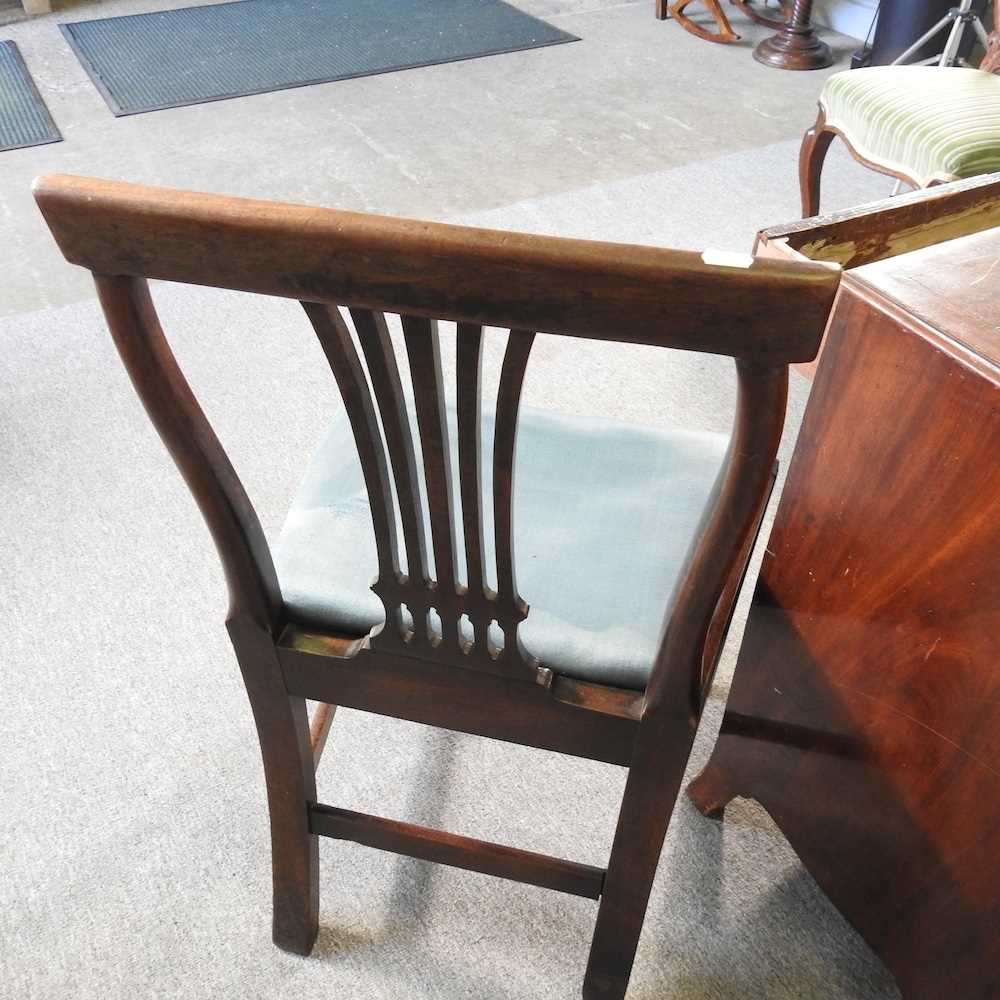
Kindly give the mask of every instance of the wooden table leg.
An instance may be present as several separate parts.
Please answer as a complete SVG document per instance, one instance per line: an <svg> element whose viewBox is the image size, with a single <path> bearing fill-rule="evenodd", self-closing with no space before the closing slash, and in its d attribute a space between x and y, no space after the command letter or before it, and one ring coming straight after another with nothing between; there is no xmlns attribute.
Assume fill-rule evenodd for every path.
<svg viewBox="0 0 1000 1000"><path fill-rule="evenodd" d="M834 58L830 47L817 37L811 25L812 0L795 0L792 10L787 22L776 34L760 43L754 52L754 58L763 64L776 68L791 70L807 70L823 68L832 65Z"/></svg>

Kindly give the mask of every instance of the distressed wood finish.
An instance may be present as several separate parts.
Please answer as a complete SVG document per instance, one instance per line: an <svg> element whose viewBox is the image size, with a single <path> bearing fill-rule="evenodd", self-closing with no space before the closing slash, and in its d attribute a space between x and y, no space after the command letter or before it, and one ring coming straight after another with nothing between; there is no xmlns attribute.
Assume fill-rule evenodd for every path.
<svg viewBox="0 0 1000 1000"><path fill-rule="evenodd" d="M833 262L850 269L992 228L1000 225L1000 174L991 174L954 182L932 188L922 189L794 223L768 228L758 234L755 252L794 259Z"/></svg>
<svg viewBox="0 0 1000 1000"><path fill-rule="evenodd" d="M1000 782L996 765L1000 752L1000 463L1000 338L995 264L1000 255L1000 228L862 266L846 275L767 549L718 743L706 769L690 790L704 813L719 816L733 796L753 796L769 811L810 872L895 975L906 1000L994 1000L1000 993Z"/></svg>
<svg viewBox="0 0 1000 1000"><path fill-rule="evenodd" d="M136 388L203 510L225 567L232 600L228 625L258 724L271 814L275 941L283 948L307 954L317 933L317 835L325 835L601 899L583 993L588 1000L620 1000L625 994L653 874L725 629L769 490L784 414L788 363L813 356L839 283L839 269L828 265L759 260L720 267L691 254L482 231L68 178L48 178L36 185L37 201L68 259L94 270L110 327ZM533 340L540 331L721 353L736 358L739 397L732 443L665 619L663 637L646 692L625 691L557 676L523 651L518 627L531 610L518 590L513 555L513 493L519 401ZM372 507L379 569L374 589L386 607L386 624L365 635L329 634L301 627L283 606L272 560L250 502L170 354L145 287L149 276L299 298L317 335L347 409ZM333 704L626 766L630 773L608 871L318 804L314 772L333 717ZM481 454L481 368L483 324L510 329L498 390L492 456ZM458 483L452 481L436 319L457 322ZM497 591L486 585L482 461L492 462ZM399 314L416 411L414 424L406 408L403 378L383 310ZM501 650L488 646L491 620L505 633ZM459 642L462 614L474 625L474 642ZM422 509L417 453L423 465L427 510ZM458 580L457 554L466 554L467 581ZM309 725L306 700L324 703ZM440 633L427 626L431 608L439 613ZM454 504L462 501L461 529L455 533ZM396 503L403 537L395 537Z"/></svg>
<svg viewBox="0 0 1000 1000"><path fill-rule="evenodd" d="M1000 226L1000 174L991 174L915 191L845 210L763 230L758 234L754 250L757 255L787 259L827 261L852 269ZM822 356L821 351L814 361L794 365L795 370L811 381Z"/></svg>

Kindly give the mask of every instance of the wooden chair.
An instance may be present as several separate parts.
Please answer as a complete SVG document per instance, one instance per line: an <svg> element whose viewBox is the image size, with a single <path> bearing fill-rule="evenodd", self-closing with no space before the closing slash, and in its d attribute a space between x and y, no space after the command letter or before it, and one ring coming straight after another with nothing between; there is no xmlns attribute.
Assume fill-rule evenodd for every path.
<svg viewBox="0 0 1000 1000"><path fill-rule="evenodd" d="M987 52L978 69L909 65L874 67L837 73L827 79L821 94L817 121L805 134L800 151L799 174L803 218L819 214L822 167L832 140L839 134L854 158L865 166L919 188L1000 170L1000 4L994 5L994 31L990 34Z"/></svg>
<svg viewBox="0 0 1000 1000"><path fill-rule="evenodd" d="M202 510L220 553L232 599L227 623L256 720L266 776L272 840L274 942L293 953L309 954L318 929L317 836L327 836L601 900L583 994L591 999L624 997L660 850L737 591L769 490L785 409L788 364L815 356L839 280L836 266L742 258L733 265L706 263L699 254L496 232L58 176L36 182L36 199L66 259L93 271L109 327L138 393ZM655 635L644 678L630 687L610 685L544 660L528 644L529 609L515 577L513 557L522 533L512 523L523 494L520 472L530 455L529 415L518 404L535 332L718 353L736 358L739 392L733 438L713 462L669 599L662 639ZM283 598L283 580L250 501L170 352L147 288L148 277L300 299L338 384L369 503L372 570L381 611L377 626L350 630L322 624L330 608L300 607ZM607 870L320 804L314 774L333 713L332 706L307 719L307 699L617 764L630 770ZM457 455L452 457L435 319L457 323ZM482 413L480 358L486 324L510 329L493 418ZM618 424L611 450L599 425L585 424L576 444L610 462L623 444L652 433ZM633 516L644 501L655 521L672 517L669 500L640 466L630 498ZM415 403L414 427L384 310L400 314ZM572 563L550 559L547 572L570 588L592 551ZM332 471L321 465L297 504L301 514ZM548 515L565 539L567 510L552 499ZM479 445L487 423L492 423L492 456ZM337 445L320 459L353 463ZM495 552L497 586L488 585L489 550ZM422 459L427 508L420 501L418 451ZM605 500L596 488L586 503ZM338 306L350 312L353 334ZM481 465L493 481L485 490Z"/></svg>
<svg viewBox="0 0 1000 1000"><path fill-rule="evenodd" d="M656 0L656 18L661 19L673 18L685 30L699 38L716 43L732 43L740 40L741 36L735 33L729 20L719 0L700 0L715 21L718 31L712 32L687 16L686 9L697 0ZM780 16L776 18L763 14L751 5L752 0L729 0L732 4L753 22L778 30L784 26L788 8L788 0L781 0L781 9Z"/></svg>

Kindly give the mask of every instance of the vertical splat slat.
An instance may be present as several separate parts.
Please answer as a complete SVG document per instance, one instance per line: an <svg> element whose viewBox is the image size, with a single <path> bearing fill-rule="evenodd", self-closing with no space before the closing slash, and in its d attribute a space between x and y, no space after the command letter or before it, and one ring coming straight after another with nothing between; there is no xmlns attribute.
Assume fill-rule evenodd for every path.
<svg viewBox="0 0 1000 1000"><path fill-rule="evenodd" d="M522 646L517 632L529 609L517 592L513 547L513 478L520 397L535 333L512 329L501 372L497 401L493 456L493 504L498 590L495 594L486 583L485 511L482 484L482 326L459 323L457 347L457 392L459 471L468 589L461 587L458 579L454 484L438 331L434 320L401 316L416 409L415 426L407 411L397 360L384 316L365 310L351 309L364 359L363 363L344 318L336 307L303 302L342 394L358 450L371 505L380 576L373 588L385 605L390 627L377 642L398 643L405 630L401 607L405 604L413 616L414 631L406 645L416 653L457 662L547 684L552 674L538 666ZM421 442L436 579L431 587L414 440ZM395 482L408 564L419 570L402 577L392 487ZM440 617L441 643L435 648L430 644L427 618L432 606ZM489 651L489 624L495 618L504 632L503 652ZM476 631L473 645L461 644L461 615L467 614Z"/></svg>
<svg viewBox="0 0 1000 1000"><path fill-rule="evenodd" d="M316 334L337 383L354 436L371 508L379 568L379 582L395 584L399 575L398 546L388 467L374 406L362 366L346 323L336 307L306 302L303 306Z"/></svg>
<svg viewBox="0 0 1000 1000"><path fill-rule="evenodd" d="M352 308L350 312L365 359L380 414L387 449L390 457L403 531L409 582L404 599L408 605L416 625L413 642L424 646L427 636L424 626L429 605L426 601L426 584L428 577L426 548L412 433L393 347L384 316L367 310Z"/></svg>
<svg viewBox="0 0 1000 1000"><path fill-rule="evenodd" d="M440 614L443 641L453 650L458 646L454 520L452 514L454 507L448 429L441 368L439 336L436 321L402 315L401 319L413 388L421 444L436 574L436 590L431 598Z"/></svg>
<svg viewBox="0 0 1000 1000"><path fill-rule="evenodd" d="M505 633L504 655L508 655L516 648L521 651L517 641L517 627L526 616L528 608L517 593L513 546L513 478L520 399L527 364L535 334L529 331L513 329L510 333L501 372L497 402L493 464L493 494L500 623Z"/></svg>
<svg viewBox="0 0 1000 1000"><path fill-rule="evenodd" d="M468 586L468 613L476 631L476 640L485 644L486 632L491 616L485 609L487 593L484 562L485 536L482 499L481 444L482 326L459 322L457 332L457 411L460 485Z"/></svg>

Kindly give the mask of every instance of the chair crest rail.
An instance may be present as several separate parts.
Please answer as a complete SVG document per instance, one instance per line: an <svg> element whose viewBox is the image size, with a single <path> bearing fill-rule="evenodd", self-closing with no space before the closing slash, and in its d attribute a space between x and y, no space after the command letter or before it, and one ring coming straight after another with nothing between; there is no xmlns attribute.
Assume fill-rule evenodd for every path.
<svg viewBox="0 0 1000 1000"><path fill-rule="evenodd" d="M66 259L98 273L162 279L395 313L402 305L410 316L713 353L779 364L812 360L840 279L838 269L821 264L758 258L711 264L699 253L487 230L56 175L35 181L35 197Z"/></svg>

